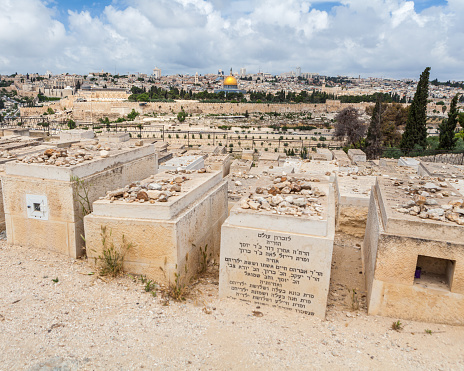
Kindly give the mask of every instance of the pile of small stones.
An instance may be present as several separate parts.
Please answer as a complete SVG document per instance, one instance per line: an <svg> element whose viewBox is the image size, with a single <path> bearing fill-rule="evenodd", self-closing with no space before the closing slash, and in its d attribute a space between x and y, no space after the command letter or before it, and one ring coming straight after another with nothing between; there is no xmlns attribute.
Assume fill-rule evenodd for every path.
<svg viewBox="0 0 464 371"><path fill-rule="evenodd" d="M297 179L293 177L280 176L273 179L273 184L267 187L257 187L254 193L247 198L242 200L240 205L242 209L264 210L270 211L274 214L300 216L316 216L322 219L323 206L320 202L322 197L327 195L312 183L321 181L318 179Z"/></svg>
<svg viewBox="0 0 464 371"><path fill-rule="evenodd" d="M15 155L11 153L7 150L3 151L1 151L0 154L0 158L6 158L8 159L16 157Z"/></svg>
<svg viewBox="0 0 464 371"><path fill-rule="evenodd" d="M66 167L82 163L93 159L93 155L84 150L78 149L80 150L70 151L66 149L56 148L58 149L49 149L45 150L43 154L28 155L21 159L18 159L17 162L27 163L29 164L34 163ZM100 152L107 152L102 155L108 157L108 151L104 150Z"/></svg>
<svg viewBox="0 0 464 371"><path fill-rule="evenodd" d="M134 182L122 188L112 191L108 191L106 197L100 198L110 200L110 202L119 201L124 201L130 203L136 202L143 203L148 202L152 204L156 202L167 202L169 198L178 195L182 190L182 185L187 181L191 179L187 175L194 173L203 173L207 172L204 168L197 171L169 171L165 173L173 175L173 176L169 178L154 180L154 176L152 176L146 180Z"/></svg>
<svg viewBox="0 0 464 371"><path fill-rule="evenodd" d="M46 150L41 154L28 155L15 161L21 163L26 163L30 164L33 163L58 166L63 167L68 167L92 160L97 157L104 158L109 157L111 151L116 150L121 150L124 146L118 143L116 147L112 148L109 144L103 145L94 140L91 144L80 144L74 145L67 149L63 148L50 148ZM142 146L144 142L140 141L130 145L130 147L138 146Z"/></svg>
<svg viewBox="0 0 464 371"><path fill-rule="evenodd" d="M404 190L409 200L395 208L398 212L418 217L422 219L428 219L445 222L447 221L456 223L459 225L464 225L464 199L454 199L446 203L440 203L436 200L444 199L457 194L447 189L448 185L443 178L437 178L438 185L434 182L430 180L420 180L419 182L409 181L408 182L392 179L393 185Z"/></svg>

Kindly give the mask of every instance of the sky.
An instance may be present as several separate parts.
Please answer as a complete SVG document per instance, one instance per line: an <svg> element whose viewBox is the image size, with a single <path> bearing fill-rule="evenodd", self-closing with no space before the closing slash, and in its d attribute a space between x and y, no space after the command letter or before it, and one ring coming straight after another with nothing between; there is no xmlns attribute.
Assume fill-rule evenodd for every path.
<svg viewBox="0 0 464 371"><path fill-rule="evenodd" d="M112 73L152 73L153 68L159 67L163 74L202 74L246 68L248 73L263 72L278 74L301 67L301 71L333 76L341 75L369 77L418 78L425 67L431 66L431 79L448 80L464 80L464 0L343 0L337 1L315 0L137 0L0 0L0 74L23 73L44 73L48 70L55 74L66 72L84 74L101 70Z"/></svg>

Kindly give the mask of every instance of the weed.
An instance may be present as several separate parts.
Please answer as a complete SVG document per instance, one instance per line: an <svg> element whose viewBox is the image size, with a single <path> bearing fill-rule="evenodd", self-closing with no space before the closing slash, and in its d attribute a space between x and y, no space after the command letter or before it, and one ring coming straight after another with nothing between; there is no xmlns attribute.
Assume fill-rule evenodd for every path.
<svg viewBox="0 0 464 371"><path fill-rule="evenodd" d="M396 331L399 331L403 329L403 325L400 320L399 320L392 322L392 329Z"/></svg>
<svg viewBox="0 0 464 371"><path fill-rule="evenodd" d="M359 299L358 294L356 290L357 289L348 289L351 295L351 306L353 311L359 310Z"/></svg>
<svg viewBox="0 0 464 371"><path fill-rule="evenodd" d="M425 333L430 334L428 335L432 335L432 330L428 329L425 329Z"/></svg>
<svg viewBox="0 0 464 371"><path fill-rule="evenodd" d="M55 283L58 283L59 281L58 277L54 279L51 280Z"/></svg>
<svg viewBox="0 0 464 371"><path fill-rule="evenodd" d="M200 268L198 273L200 274L206 272L208 264L208 261L212 254L207 252L208 244L206 244L203 250L202 247L199 248L200 250L199 258L200 260L199 264Z"/></svg>
<svg viewBox="0 0 464 371"><path fill-rule="evenodd" d="M151 280L150 280L146 282L144 289L147 292L151 292L157 288L157 284Z"/></svg>
<svg viewBox="0 0 464 371"><path fill-rule="evenodd" d="M71 176L70 181L75 183L73 189L74 193L74 197L78 202L80 206L81 216L82 219L87 215L92 212L92 207L91 203L89 199L89 189L91 185L87 183L83 180L76 176Z"/></svg>
<svg viewBox="0 0 464 371"><path fill-rule="evenodd" d="M176 301L181 301L185 300L185 297L187 293L187 288L182 277L182 274L177 272L178 267L176 263L175 270L176 270L174 274L175 279L173 284L169 279L169 283L167 293L168 298L171 298ZM184 270L186 275L188 272L188 258L189 256L187 252L185 262ZM166 277L166 270L160 267L160 269ZM165 259L164 264L166 268L167 259ZM167 303L163 305L168 305L169 299L166 299Z"/></svg>
<svg viewBox="0 0 464 371"><path fill-rule="evenodd" d="M100 266L100 274L104 276L105 275L109 275L115 277L120 274L123 270L123 264L125 255L130 248L131 250L132 244L127 242L124 235L122 237L122 243L120 247L115 247L113 242L110 241L111 233L111 229L108 236L106 225L101 227L102 254L95 258L95 261L99 260Z"/></svg>

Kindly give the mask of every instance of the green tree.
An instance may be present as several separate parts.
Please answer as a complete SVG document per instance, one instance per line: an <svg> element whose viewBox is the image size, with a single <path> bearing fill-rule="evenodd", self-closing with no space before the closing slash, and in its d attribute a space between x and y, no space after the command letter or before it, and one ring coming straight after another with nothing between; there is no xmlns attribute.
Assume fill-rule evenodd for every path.
<svg viewBox="0 0 464 371"><path fill-rule="evenodd" d="M187 116L186 112L183 110L181 111L177 114L177 118L179 122L181 122L185 121L185 120Z"/></svg>
<svg viewBox="0 0 464 371"><path fill-rule="evenodd" d="M452 100L448 114L448 118L443 120L442 124L439 125L439 149L452 150L456 145L457 138L455 138L455 131L458 121L458 112L456 107L458 102L458 98L459 94L456 94Z"/></svg>
<svg viewBox="0 0 464 371"><path fill-rule="evenodd" d="M128 120L132 121L136 120L134 119L140 114L137 112L133 109L132 108L131 114L130 112L127 116Z"/></svg>
<svg viewBox="0 0 464 371"><path fill-rule="evenodd" d="M369 159L374 159L379 157L382 152L382 125L383 111L385 110L385 106L382 103L382 96L379 94L373 111L367 133L366 141L367 145L365 149L366 155Z"/></svg>
<svg viewBox="0 0 464 371"><path fill-rule="evenodd" d="M430 72L430 67L427 67L423 72L420 77L416 92L410 107L407 121L404 133L403 134L401 142L401 148L406 149L412 149L417 145L425 148L427 144L426 110L428 95L428 88Z"/></svg>
<svg viewBox="0 0 464 371"><path fill-rule="evenodd" d="M458 120L461 127L464 128L464 112L460 112L458 115Z"/></svg>
<svg viewBox="0 0 464 371"><path fill-rule="evenodd" d="M3 100L0 98L0 109L4 109L5 108Z"/></svg>
<svg viewBox="0 0 464 371"><path fill-rule="evenodd" d="M69 129L75 129L77 126L75 122L71 119L70 118L67 122L67 125Z"/></svg>

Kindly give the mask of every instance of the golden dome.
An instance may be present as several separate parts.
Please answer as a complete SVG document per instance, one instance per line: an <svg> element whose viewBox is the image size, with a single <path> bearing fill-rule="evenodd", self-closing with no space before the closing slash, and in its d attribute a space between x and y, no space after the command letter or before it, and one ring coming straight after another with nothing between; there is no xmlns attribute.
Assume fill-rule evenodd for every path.
<svg viewBox="0 0 464 371"><path fill-rule="evenodd" d="M238 84L236 78L230 75L226 77L223 83L224 86L237 86Z"/></svg>

